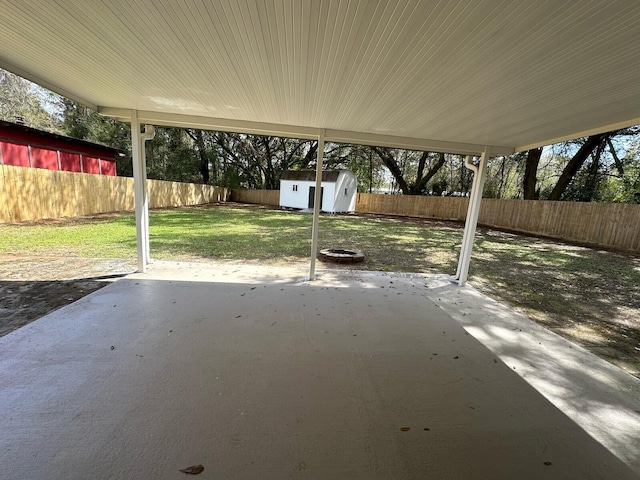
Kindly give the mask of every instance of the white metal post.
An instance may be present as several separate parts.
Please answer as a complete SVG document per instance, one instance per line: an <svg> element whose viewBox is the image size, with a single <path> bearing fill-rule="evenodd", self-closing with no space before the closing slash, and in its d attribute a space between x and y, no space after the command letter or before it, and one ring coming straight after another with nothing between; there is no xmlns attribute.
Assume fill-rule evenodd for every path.
<svg viewBox="0 0 640 480"><path fill-rule="evenodd" d="M478 166L474 166L471 162L471 157L465 158L465 166L474 172L474 176L465 225L463 239L458 266L457 273L455 278L460 286L464 286L466 281L470 264L470 260L473 246L484 185L486 177L486 168L490 152L487 146L482 155Z"/></svg>
<svg viewBox="0 0 640 480"><path fill-rule="evenodd" d="M315 194L314 201L314 206L312 228L311 256L310 263L310 269L309 280L314 280L315 276L315 267L317 254L318 240L319 217L322 189L322 171L323 161L324 139L325 134L324 130L321 130L318 139Z"/></svg>
<svg viewBox="0 0 640 480"><path fill-rule="evenodd" d="M141 154L143 186L143 216L142 216L144 227L145 237L144 239L147 263L153 263L150 254L150 242L149 233L150 229L149 224L149 200L147 179L146 158L146 141L153 139L155 136L155 128L151 125L146 124L144 127L144 133L140 134L141 140Z"/></svg>
<svg viewBox="0 0 640 480"><path fill-rule="evenodd" d="M145 218L145 193L146 175L143 158L143 141L140 131L140 124L137 110L131 110L131 129L132 157L134 181L134 191L137 245L137 250L138 270L142 273L146 273L147 269L147 260L149 255L147 250L148 226L148 218Z"/></svg>
<svg viewBox="0 0 640 480"><path fill-rule="evenodd" d="M459 279L463 263L462 259L466 258L466 253L468 249L468 244L467 240L469 237L470 223L467 219L471 218L470 214L472 202L470 194L470 196L467 215L465 219L465 223L463 237L455 279ZM473 172L472 186L471 191L474 192L478 177L477 173L478 169L473 163L473 156L466 156L464 163L465 167Z"/></svg>

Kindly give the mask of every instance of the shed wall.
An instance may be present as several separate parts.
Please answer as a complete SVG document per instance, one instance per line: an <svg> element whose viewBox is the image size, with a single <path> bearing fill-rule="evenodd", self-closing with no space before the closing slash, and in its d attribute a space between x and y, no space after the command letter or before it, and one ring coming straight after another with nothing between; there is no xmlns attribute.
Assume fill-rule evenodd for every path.
<svg viewBox="0 0 640 480"><path fill-rule="evenodd" d="M323 192L323 196L321 206L321 211L326 212L332 213L336 211L334 203L335 197L335 182L322 182Z"/></svg>
<svg viewBox="0 0 640 480"><path fill-rule="evenodd" d="M331 213L355 211L357 183L356 177L352 172L341 172L336 182L322 182L323 194L321 206L322 211ZM309 189L315 186L315 181L297 180L281 180L280 197L280 206L290 208L295 208L304 209L309 208ZM346 188L347 190L347 195L343 195ZM294 186L298 187L294 191Z"/></svg>
<svg viewBox="0 0 640 480"><path fill-rule="evenodd" d="M316 184L313 182L297 180L281 180L280 197L280 206L290 208L296 208L303 209L308 208L308 195L309 187ZM296 191L293 187L297 187Z"/></svg>
<svg viewBox="0 0 640 480"><path fill-rule="evenodd" d="M335 212L351 212L355 211L357 188L357 180L356 175L349 171L345 171L340 173L339 177L335 185L334 198L333 204Z"/></svg>

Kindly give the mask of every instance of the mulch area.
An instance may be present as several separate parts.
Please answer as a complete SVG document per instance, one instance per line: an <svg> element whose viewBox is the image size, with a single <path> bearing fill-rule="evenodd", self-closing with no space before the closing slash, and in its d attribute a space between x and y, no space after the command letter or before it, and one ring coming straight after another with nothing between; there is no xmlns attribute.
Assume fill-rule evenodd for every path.
<svg viewBox="0 0 640 480"><path fill-rule="evenodd" d="M29 257L10 255L0 255L0 337L5 335L55 310L73 302L105 286L110 282L125 275L136 271L135 265L129 261L118 259L94 259L63 257Z"/></svg>

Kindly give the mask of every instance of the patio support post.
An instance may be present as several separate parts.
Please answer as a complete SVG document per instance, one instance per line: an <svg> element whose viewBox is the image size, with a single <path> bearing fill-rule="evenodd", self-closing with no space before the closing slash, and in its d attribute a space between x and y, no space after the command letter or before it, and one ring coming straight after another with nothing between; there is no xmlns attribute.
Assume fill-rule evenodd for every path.
<svg viewBox="0 0 640 480"><path fill-rule="evenodd" d="M313 216L312 231L310 269L309 280L311 281L315 279L315 266L317 254L318 238L319 218L322 189L322 178L323 156L325 131L321 129L318 139L317 161L316 170L316 179Z"/></svg>
<svg viewBox="0 0 640 480"><path fill-rule="evenodd" d="M154 263L150 255L149 222L149 203L146 160L146 141L153 139L155 136L155 129L153 125L144 124L144 132L140 134L141 138L141 153L143 185L144 210L142 218L143 218L145 236L144 240L145 246L147 263Z"/></svg>
<svg viewBox="0 0 640 480"><path fill-rule="evenodd" d="M148 230L149 226L148 215L148 195L146 183L146 166L144 145L147 135L145 127L145 134L141 134L140 129L140 122L138 118L138 112L135 110L131 110L131 123L132 157L134 180L134 193L136 225L137 250L138 270L142 273L146 273L149 259L149 234Z"/></svg>
<svg viewBox="0 0 640 480"><path fill-rule="evenodd" d="M489 156L489 148L486 146L484 151L477 166L472 163L472 156L467 156L465 160L465 166L474 172L474 176L469 201L468 209L466 218L462 244L457 271L455 279L461 287L465 285L468 273L473 245L484 185L486 177L486 168Z"/></svg>

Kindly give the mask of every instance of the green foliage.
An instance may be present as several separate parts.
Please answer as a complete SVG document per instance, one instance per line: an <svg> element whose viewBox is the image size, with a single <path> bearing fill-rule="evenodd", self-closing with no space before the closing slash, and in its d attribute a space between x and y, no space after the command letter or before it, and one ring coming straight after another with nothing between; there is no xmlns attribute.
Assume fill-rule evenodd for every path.
<svg viewBox="0 0 640 480"><path fill-rule="evenodd" d="M278 189L281 174L286 170L316 168L317 141L162 127L157 127L156 137L147 144L148 178L176 181L214 184L234 188ZM365 192L380 190L432 195L466 195L471 188L472 174L464 165L464 157L446 154L444 165L439 165L440 154L397 149L327 143L324 152L324 168L350 168L358 177L358 191ZM117 160L117 173L122 176L132 176L130 133L129 125L105 117L68 99L63 98L4 70L0 70L0 118L10 121L22 118L26 125L117 148L124 153ZM571 180L560 198L564 200L640 203L639 150L640 126L608 133L575 172L571 169ZM494 158L489 161L484 196L495 198L522 198L526 158L526 151L509 156ZM536 170L535 187L537 198L548 199L560 179L569 177L565 169L587 139L577 139L546 148ZM433 168L435 175L429 176Z"/></svg>
<svg viewBox="0 0 640 480"><path fill-rule="evenodd" d="M4 70L0 69L0 119L12 122L21 121L27 126L57 133L59 129L59 119L55 107L55 102L60 97L24 79Z"/></svg>
<svg viewBox="0 0 640 480"><path fill-rule="evenodd" d="M636 158L632 161L628 162L622 175L609 176L601 187L600 192L601 201L612 203L629 203L640 204L640 158Z"/></svg>
<svg viewBox="0 0 640 480"><path fill-rule="evenodd" d="M439 196L466 195L470 191L473 179L471 171L464 166L464 157L460 155L446 155L447 160L444 166L436 174L430 183L427 188L427 194Z"/></svg>
<svg viewBox="0 0 640 480"><path fill-rule="evenodd" d="M484 189L483 196L486 198L513 198L517 196L520 188L519 175L519 165L523 162L520 156L515 155L513 156L497 157L489 160L487 168L487 178Z"/></svg>
<svg viewBox="0 0 640 480"><path fill-rule="evenodd" d="M60 97L58 105L62 116L61 129L64 134L72 137L104 145L121 150L124 155L116 157L116 165L118 176L132 176L130 127L126 124L103 116L95 111L68 99Z"/></svg>

